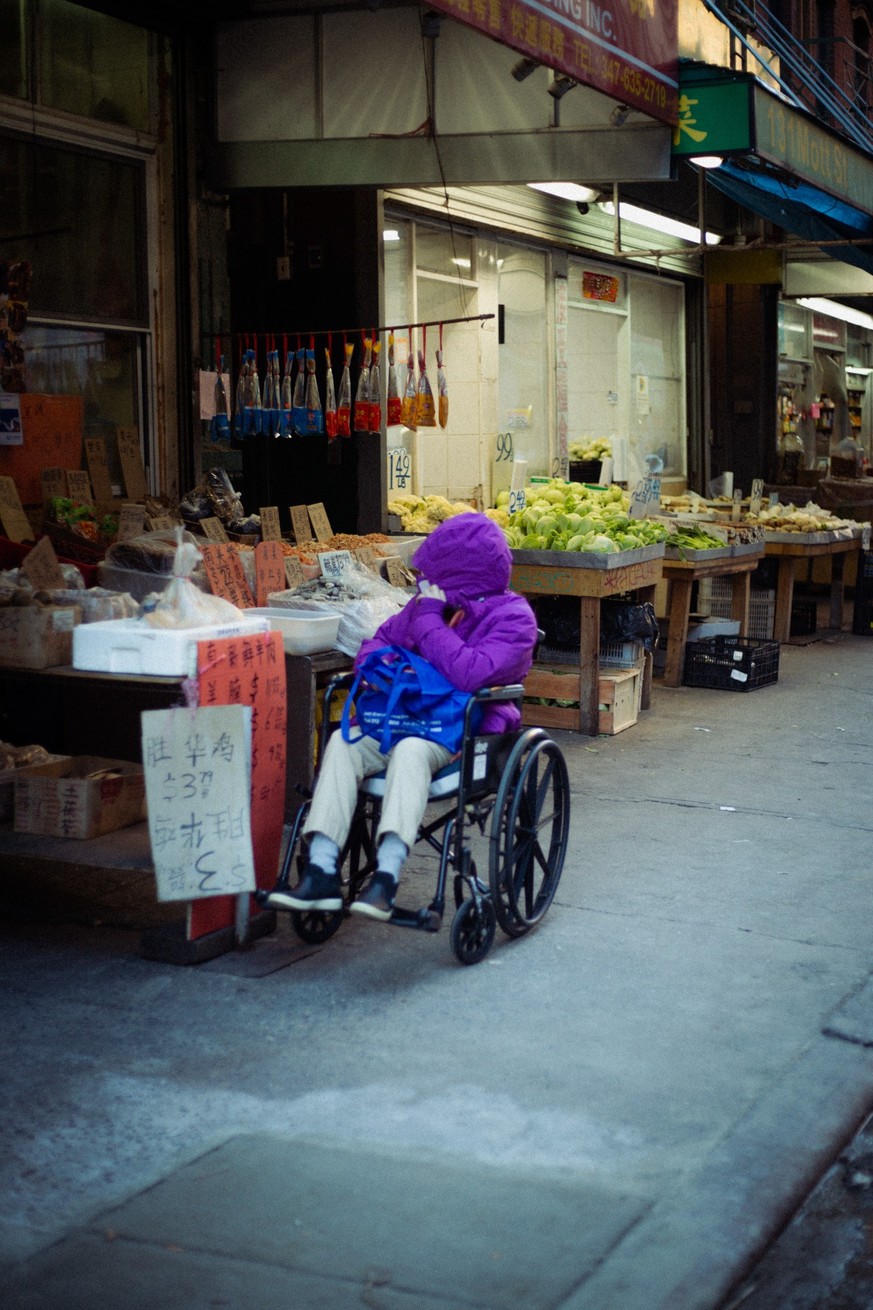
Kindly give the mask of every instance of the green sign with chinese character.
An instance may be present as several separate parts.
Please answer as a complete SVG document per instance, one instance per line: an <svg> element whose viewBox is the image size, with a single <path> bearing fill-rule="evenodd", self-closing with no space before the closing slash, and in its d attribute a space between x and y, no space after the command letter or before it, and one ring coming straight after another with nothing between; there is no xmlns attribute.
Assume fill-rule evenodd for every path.
<svg viewBox="0 0 873 1310"><path fill-rule="evenodd" d="M680 156L709 155L748 150L752 148L751 84L745 80L701 81L696 83L681 78L678 105L678 120L673 132L672 154Z"/></svg>

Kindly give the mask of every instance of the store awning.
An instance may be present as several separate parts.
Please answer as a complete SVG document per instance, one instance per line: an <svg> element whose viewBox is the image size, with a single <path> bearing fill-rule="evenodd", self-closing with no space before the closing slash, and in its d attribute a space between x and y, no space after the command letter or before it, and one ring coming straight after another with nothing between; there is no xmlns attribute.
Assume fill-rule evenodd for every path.
<svg viewBox="0 0 873 1310"><path fill-rule="evenodd" d="M824 245L828 256L873 274L873 160L864 152L820 125L806 111L789 104L750 75L696 67L680 70L679 123L674 134L673 155L683 157L718 155L724 159L722 166L708 171L706 179L736 202L803 240Z"/></svg>

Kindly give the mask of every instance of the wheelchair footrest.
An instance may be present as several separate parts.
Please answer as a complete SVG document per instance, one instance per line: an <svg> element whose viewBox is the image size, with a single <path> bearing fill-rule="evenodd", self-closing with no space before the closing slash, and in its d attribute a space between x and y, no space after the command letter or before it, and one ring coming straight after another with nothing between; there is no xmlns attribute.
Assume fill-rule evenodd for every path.
<svg viewBox="0 0 873 1310"><path fill-rule="evenodd" d="M393 925L421 930L433 933L440 931L442 919L440 915L431 908L424 908L416 910L410 910L395 906L389 922Z"/></svg>

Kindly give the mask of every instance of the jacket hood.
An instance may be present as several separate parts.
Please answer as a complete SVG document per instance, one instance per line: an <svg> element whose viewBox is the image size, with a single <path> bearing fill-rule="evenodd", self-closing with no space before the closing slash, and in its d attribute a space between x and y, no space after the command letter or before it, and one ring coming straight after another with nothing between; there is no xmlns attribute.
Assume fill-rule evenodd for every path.
<svg viewBox="0 0 873 1310"><path fill-rule="evenodd" d="M475 512L464 512L442 522L418 548L412 558L412 564L429 581L438 584L453 602L470 601L505 591L510 581L512 558L502 530L497 523L483 514Z"/></svg>

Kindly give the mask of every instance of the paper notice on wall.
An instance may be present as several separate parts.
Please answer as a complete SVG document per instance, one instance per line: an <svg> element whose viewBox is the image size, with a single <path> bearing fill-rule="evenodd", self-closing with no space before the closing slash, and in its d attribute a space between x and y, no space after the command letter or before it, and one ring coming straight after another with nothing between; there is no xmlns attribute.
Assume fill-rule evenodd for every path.
<svg viewBox="0 0 873 1310"><path fill-rule="evenodd" d="M199 397L200 419L207 422L212 419L216 412L216 384L218 376L217 372L201 370L199 374ZM225 406L229 405L231 382L230 373L222 373L222 377L224 388Z"/></svg>
<svg viewBox="0 0 873 1310"><path fill-rule="evenodd" d="M0 445L23 445L24 441L21 417L21 407L20 396L16 393L0 392Z"/></svg>
<svg viewBox="0 0 873 1310"><path fill-rule="evenodd" d="M146 787L149 832L159 901L188 901L204 897L241 893L256 888L250 812L252 706L221 705L191 709L184 707L142 713L142 750Z"/></svg>

